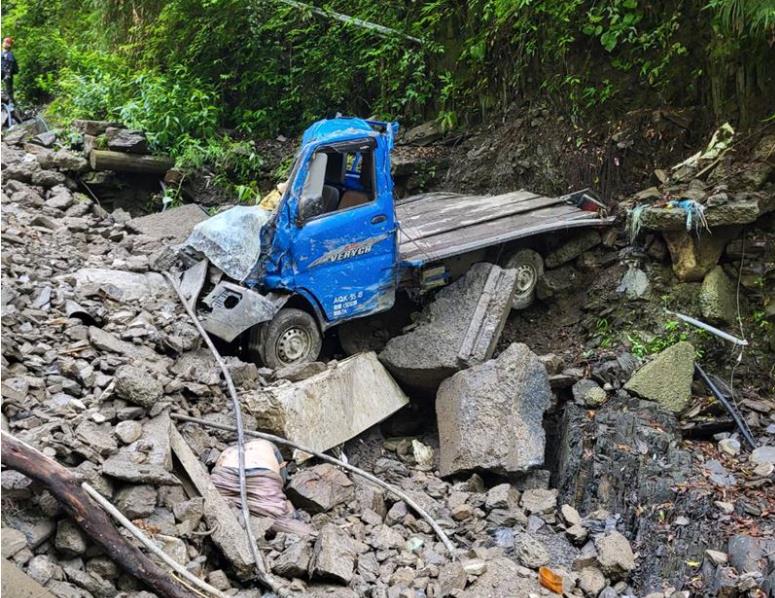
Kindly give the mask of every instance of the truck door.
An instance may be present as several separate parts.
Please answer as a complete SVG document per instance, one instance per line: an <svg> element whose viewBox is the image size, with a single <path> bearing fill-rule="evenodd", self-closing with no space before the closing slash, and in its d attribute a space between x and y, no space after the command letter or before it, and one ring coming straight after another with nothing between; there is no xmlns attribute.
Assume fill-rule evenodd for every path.
<svg viewBox="0 0 775 598"><path fill-rule="evenodd" d="M383 311L392 307L395 295L397 256L396 226L389 173L377 175L376 160L385 160L388 149L371 137L358 140L320 146L311 157L308 171L297 206L295 231L291 250L296 288L304 288L316 298L330 323Z"/></svg>

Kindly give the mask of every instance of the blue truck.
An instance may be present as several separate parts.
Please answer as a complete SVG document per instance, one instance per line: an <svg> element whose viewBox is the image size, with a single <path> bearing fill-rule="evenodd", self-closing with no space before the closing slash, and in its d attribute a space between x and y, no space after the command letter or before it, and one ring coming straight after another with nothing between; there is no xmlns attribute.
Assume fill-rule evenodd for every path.
<svg viewBox="0 0 775 598"><path fill-rule="evenodd" d="M470 196L451 193L428 193L395 201L390 159L398 124L340 117L316 122L305 132L285 190L274 212L242 207L248 220L260 213L259 226L212 223L227 211L198 226L217 228L228 244L237 238L261 247L256 257L247 249L229 249L226 256L205 252L206 258L182 274L181 284L208 332L226 342L242 342L264 364L273 368L318 359L324 333L335 326L392 309L399 288L420 295L459 277L474 263L487 260L518 271L513 308L529 306L544 268L537 241L571 229L603 226L611 222L596 194L586 190L559 197L547 197L524 191L491 196ZM250 269L233 268L233 258L248 264Z"/></svg>

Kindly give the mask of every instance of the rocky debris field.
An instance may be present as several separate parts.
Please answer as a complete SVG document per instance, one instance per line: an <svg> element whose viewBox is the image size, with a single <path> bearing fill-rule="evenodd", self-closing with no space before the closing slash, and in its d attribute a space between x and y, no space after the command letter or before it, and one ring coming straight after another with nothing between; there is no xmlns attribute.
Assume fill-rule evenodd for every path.
<svg viewBox="0 0 775 598"><path fill-rule="evenodd" d="M678 253L668 251L659 231L648 232L632 246L618 229L554 248L535 306L489 328L501 342L472 363L449 362L446 345L434 352L420 339L450 312L428 303L414 328L397 337L380 353L272 371L229 355L227 359L250 429L265 429L339 455L405 492L437 521L457 548L451 555L425 519L395 495L337 467L292 453L285 493L313 534L300 536L275 529L273 518L252 516L250 523L270 568L291 595L384 598L532 596L624 597L767 596L775 591L774 497L775 415L770 367L773 353L771 303L773 229L771 216L759 214L723 247L699 282L677 280ZM211 490L208 472L235 438L232 432L175 419L180 414L231 427L235 421L219 368L156 265L164 260L167 231L149 228L120 209L109 212L79 190L75 177L86 165L80 154L21 141L2 147L2 429L59 461L97 489L174 560L224 594L243 598L270 595L255 582L240 511ZM150 598L153 594L103 553L42 485L9 468L2 470L2 578L60 597ZM745 242L743 297L751 347L739 365L738 405L759 446L751 452L727 415L693 377L695 359L722 375L734 360L722 342L681 327L664 331L663 291L671 308L700 317L729 307L729 283ZM399 384L410 367L431 374L435 405ZM467 309L452 286L438 293L436 301ZM771 169L752 192L773 197ZM340 401L335 409L309 410L317 400ZM675 194L699 184L676 182ZM414 350L417 358L405 365L400 359ZM343 425L352 412L364 419Z"/></svg>

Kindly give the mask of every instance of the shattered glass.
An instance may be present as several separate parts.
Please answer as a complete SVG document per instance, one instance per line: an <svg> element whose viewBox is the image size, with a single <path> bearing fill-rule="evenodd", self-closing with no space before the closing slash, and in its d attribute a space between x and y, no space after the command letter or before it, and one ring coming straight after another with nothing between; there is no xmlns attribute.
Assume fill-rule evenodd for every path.
<svg viewBox="0 0 775 598"><path fill-rule="evenodd" d="M271 218L272 212L256 206L236 206L198 224L194 227L185 244L204 254L210 261L232 279L242 281L246 279L257 262L261 252L261 229Z"/></svg>

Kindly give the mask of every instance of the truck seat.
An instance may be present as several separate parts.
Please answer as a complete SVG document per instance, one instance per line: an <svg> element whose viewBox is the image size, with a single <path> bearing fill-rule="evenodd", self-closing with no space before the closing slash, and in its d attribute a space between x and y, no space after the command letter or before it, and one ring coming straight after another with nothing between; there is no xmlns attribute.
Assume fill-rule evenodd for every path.
<svg viewBox="0 0 775 598"><path fill-rule="evenodd" d="M365 192L356 190L348 189L343 193L337 209L340 210L368 203L371 199L369 194Z"/></svg>
<svg viewBox="0 0 775 598"><path fill-rule="evenodd" d="M324 185L322 191L322 208L321 215L335 211L340 202L340 192L336 187L329 185Z"/></svg>

